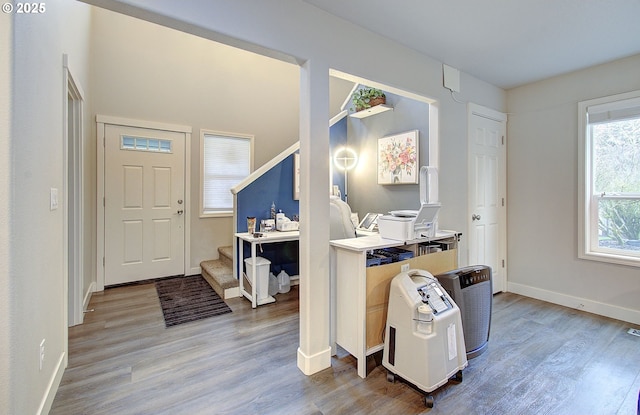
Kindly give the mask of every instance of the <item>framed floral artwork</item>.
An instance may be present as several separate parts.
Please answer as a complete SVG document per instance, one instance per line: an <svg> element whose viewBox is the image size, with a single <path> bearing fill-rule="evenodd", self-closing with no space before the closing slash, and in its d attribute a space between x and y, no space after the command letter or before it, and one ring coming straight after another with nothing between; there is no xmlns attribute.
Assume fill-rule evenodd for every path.
<svg viewBox="0 0 640 415"><path fill-rule="evenodd" d="M419 133L418 129L411 131L385 137L378 139L377 179L379 184L383 185L396 184L417 184L419 175L418 155Z"/></svg>

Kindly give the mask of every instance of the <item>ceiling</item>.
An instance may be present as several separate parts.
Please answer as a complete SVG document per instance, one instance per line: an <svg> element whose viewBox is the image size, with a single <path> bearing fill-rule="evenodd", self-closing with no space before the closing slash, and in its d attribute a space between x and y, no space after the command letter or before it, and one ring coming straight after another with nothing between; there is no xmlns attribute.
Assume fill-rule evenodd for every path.
<svg viewBox="0 0 640 415"><path fill-rule="evenodd" d="M482 80L506 89L640 53L640 0L392 0L302 0L329 13L416 50Z"/></svg>

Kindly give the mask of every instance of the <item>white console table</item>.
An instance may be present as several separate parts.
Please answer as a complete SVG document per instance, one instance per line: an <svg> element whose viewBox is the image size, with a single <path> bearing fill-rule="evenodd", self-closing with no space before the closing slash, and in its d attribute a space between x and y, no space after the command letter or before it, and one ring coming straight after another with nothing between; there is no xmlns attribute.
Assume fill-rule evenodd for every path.
<svg viewBox="0 0 640 415"><path fill-rule="evenodd" d="M332 295L332 311L331 334L332 350L338 344L357 359L357 370L360 377L366 377L366 357L383 349L383 335L386 323L388 299L391 279L406 269L424 269L435 275L458 267L458 252L457 247L461 233L452 231L439 231L435 237L418 239L406 242L381 238L378 234L355 238L331 241L331 277ZM367 267L367 253L373 250L394 247L413 251L414 257L406 260L382 265ZM447 250L420 255L421 244L431 242L443 243Z"/></svg>
<svg viewBox="0 0 640 415"><path fill-rule="evenodd" d="M274 302L274 298L269 296L265 299L259 301L257 298L256 269L257 246L264 244L292 241L299 241L299 231L289 231L283 232L277 231L263 232L261 237L254 237L252 233L245 232L234 234L237 239L236 247L237 251L234 255L241 262L238 264L234 264L234 276L239 279L239 285L240 293L252 302L252 308L256 308L256 306ZM243 250L243 240L251 244L252 271L251 286L251 292L245 289L244 284L244 277L242 273L244 259L242 254Z"/></svg>

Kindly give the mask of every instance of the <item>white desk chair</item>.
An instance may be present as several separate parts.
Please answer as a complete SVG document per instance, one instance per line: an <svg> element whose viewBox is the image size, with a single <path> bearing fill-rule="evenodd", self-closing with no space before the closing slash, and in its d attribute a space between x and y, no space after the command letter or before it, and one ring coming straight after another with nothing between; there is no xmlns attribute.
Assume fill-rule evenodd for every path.
<svg viewBox="0 0 640 415"><path fill-rule="evenodd" d="M330 201L330 240L352 238L356 238L356 233L355 228L351 219L351 210L349 205L336 196L331 196Z"/></svg>

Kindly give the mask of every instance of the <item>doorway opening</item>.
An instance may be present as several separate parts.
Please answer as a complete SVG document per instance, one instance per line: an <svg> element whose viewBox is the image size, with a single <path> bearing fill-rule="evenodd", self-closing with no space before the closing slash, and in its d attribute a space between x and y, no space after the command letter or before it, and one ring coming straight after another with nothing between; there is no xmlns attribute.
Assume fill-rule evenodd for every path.
<svg viewBox="0 0 640 415"><path fill-rule="evenodd" d="M64 83L66 101L63 105L64 144L65 170L64 174L65 198L65 239L64 244L67 274L68 296L66 301L68 308L68 327L83 323L85 303L84 299L89 297L85 293L90 294L90 291L86 291L83 277L84 259L84 253L82 241L84 229L83 194L84 163L83 156L83 108L84 102L82 90L74 79L68 63L68 55L63 56L65 78Z"/></svg>
<svg viewBox="0 0 640 415"><path fill-rule="evenodd" d="M184 190L191 188L190 157L185 156L191 152L191 127L178 125L97 115L96 120L97 142L97 188L96 192L97 214L97 290L102 291L106 285L112 285L172 275L185 275L189 262L191 245L189 232L190 210L184 208L191 205L190 193Z"/></svg>
<svg viewBox="0 0 640 415"><path fill-rule="evenodd" d="M468 198L469 220L468 224L469 254L469 264L486 264L492 268L493 294L506 290L507 271L506 262L507 249L506 236L506 114L474 104L468 104L468 144L469 148L468 161Z"/></svg>
<svg viewBox="0 0 640 415"><path fill-rule="evenodd" d="M378 174L378 140L386 136L393 135L415 129L418 140L415 168L419 170L421 166L439 167L438 102L434 99L336 70L330 70L330 103L341 102L340 106L332 109L330 146L332 152L345 148L357 155L358 162L348 174L349 184L345 183L344 171L331 165L331 184L338 187L344 195L347 186L355 190L349 196L349 203L353 211L364 217L367 212L377 211L384 212L401 208L409 209L420 203L414 189L411 185L390 186L380 186L376 178ZM350 110L353 106L351 100L352 92L363 86L379 89L386 94L389 111L368 117L362 117ZM333 126L338 126L338 118L345 120L342 133L337 132Z"/></svg>

